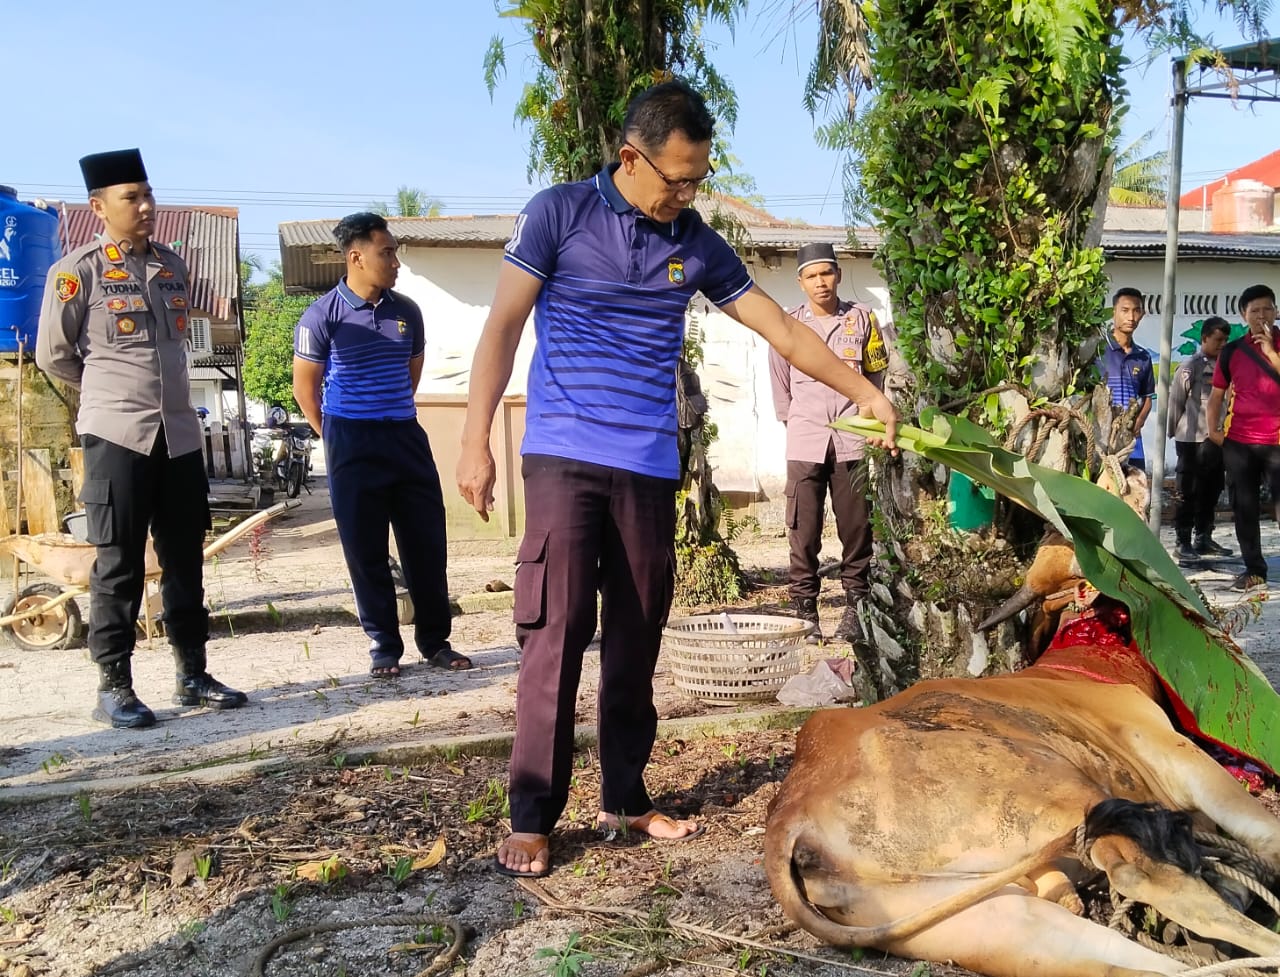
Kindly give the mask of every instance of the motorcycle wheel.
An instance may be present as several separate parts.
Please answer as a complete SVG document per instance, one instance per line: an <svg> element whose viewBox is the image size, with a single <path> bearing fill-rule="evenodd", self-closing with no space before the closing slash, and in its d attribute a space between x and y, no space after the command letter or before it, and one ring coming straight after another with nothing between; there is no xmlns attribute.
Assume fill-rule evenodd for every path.
<svg viewBox="0 0 1280 977"><path fill-rule="evenodd" d="M288 498L296 498L300 493L304 479L305 471L304 465L300 462L293 462L290 468L286 486L286 494Z"/></svg>

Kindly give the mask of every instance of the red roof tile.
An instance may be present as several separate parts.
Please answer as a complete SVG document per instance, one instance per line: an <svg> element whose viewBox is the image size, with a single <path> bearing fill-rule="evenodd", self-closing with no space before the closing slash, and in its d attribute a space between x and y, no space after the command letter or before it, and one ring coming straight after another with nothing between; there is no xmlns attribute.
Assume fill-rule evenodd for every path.
<svg viewBox="0 0 1280 977"><path fill-rule="evenodd" d="M1255 180L1275 189L1280 189L1280 149L1226 174L1223 178L1184 193L1180 199L1180 207L1190 209L1207 209L1211 207L1213 195L1224 186L1245 179Z"/></svg>

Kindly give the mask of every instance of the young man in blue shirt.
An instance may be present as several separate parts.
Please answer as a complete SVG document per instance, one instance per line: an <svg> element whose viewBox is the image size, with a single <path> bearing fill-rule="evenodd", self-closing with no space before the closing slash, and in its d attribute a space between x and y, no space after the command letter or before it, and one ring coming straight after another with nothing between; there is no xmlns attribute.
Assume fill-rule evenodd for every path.
<svg viewBox="0 0 1280 977"><path fill-rule="evenodd" d="M1146 462L1142 434L1142 429L1157 394L1151 352L1134 342L1133 336L1145 313L1145 303L1141 292L1136 288L1122 287L1113 296L1112 328L1098 362L1098 369L1110 392L1112 405L1123 408L1135 401L1142 401L1133 423L1134 446L1127 463L1146 472Z"/></svg>
<svg viewBox="0 0 1280 977"><path fill-rule="evenodd" d="M296 326L293 368L294 397L312 427L322 432L332 508L355 596L358 618L371 643L372 675L383 678L399 677L404 645L400 635L396 593L389 562L388 528L393 530L415 616L414 626L416 647L430 664L449 669L471 668L471 662L451 649L444 506L439 478L426 433L418 423L414 395L423 367L425 336L423 319L415 302L392 290L398 274L397 243L380 215L363 212L343 218L333 232L346 261L346 274L339 284L310 306Z"/></svg>
<svg viewBox="0 0 1280 977"><path fill-rule="evenodd" d="M591 179L550 187L534 197L517 220L473 364L457 479L460 491L485 520L492 506L495 468L489 442L493 415L511 374L515 352L530 311L535 313L536 344L530 370L523 458L527 526L517 557L514 617L522 650L509 790L512 833L496 853L495 868L504 874L537 877L551 870L550 834L567 801L571 774L575 702L583 655L596 630L596 591L601 597L601 671L597 717L603 794L598 826L671 841L695 837L704 827L656 812L642 777L657 731L651 683L674 582L675 495L679 478L675 381L689 299L698 292L761 335L803 370L859 403L863 413L883 420L891 444L897 417L892 405L868 380L845 366L818 337L755 286L736 252L689 207L701 183L713 174L709 159L714 123L700 95L678 80L643 91L628 108L618 160Z"/></svg>

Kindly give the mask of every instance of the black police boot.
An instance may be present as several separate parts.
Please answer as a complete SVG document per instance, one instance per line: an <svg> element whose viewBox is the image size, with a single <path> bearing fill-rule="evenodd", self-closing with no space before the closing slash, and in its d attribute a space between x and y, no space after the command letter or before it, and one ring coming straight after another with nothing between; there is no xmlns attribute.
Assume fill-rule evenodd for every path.
<svg viewBox="0 0 1280 977"><path fill-rule="evenodd" d="M813 629L805 638L806 644L815 645L823 640L820 624L816 598L794 598L795 618L813 623Z"/></svg>
<svg viewBox="0 0 1280 977"><path fill-rule="evenodd" d="M846 606L839 623L833 634L833 639L837 641L846 641L852 644L865 643L865 636L859 616L859 607L863 598L861 594L849 593L846 596Z"/></svg>
<svg viewBox="0 0 1280 977"><path fill-rule="evenodd" d="M1194 545L1194 551L1198 554L1214 557L1229 557L1234 554L1234 550L1218 544L1209 535L1198 535Z"/></svg>
<svg viewBox="0 0 1280 977"><path fill-rule="evenodd" d="M100 675L97 704L92 713L93 719L116 728L145 728L155 725L156 718L153 712L137 698L132 688L131 663L129 658L112 663L99 665Z"/></svg>
<svg viewBox="0 0 1280 977"><path fill-rule="evenodd" d="M177 671L174 701L177 705L190 706L204 705L214 709L231 709L241 707L249 701L246 694L223 685L207 673L205 649L184 649L174 648L174 655Z"/></svg>

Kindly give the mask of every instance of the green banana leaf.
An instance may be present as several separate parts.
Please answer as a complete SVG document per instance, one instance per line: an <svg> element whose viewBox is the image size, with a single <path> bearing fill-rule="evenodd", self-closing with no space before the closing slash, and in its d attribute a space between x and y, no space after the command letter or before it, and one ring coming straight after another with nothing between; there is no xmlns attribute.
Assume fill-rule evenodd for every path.
<svg viewBox="0 0 1280 977"><path fill-rule="evenodd" d="M1280 698L1261 671L1213 621L1206 606L1143 520L1119 498L1087 480L1040 466L996 443L987 431L964 419L930 409L922 413L922 428L899 426L896 446L963 473L1036 512L1073 542L1078 563L1093 587L1128 606L1136 645L1185 704L1203 733L1260 762L1274 773L1280 770ZM865 435L884 432L882 423L864 417L836 421L831 426Z"/></svg>

